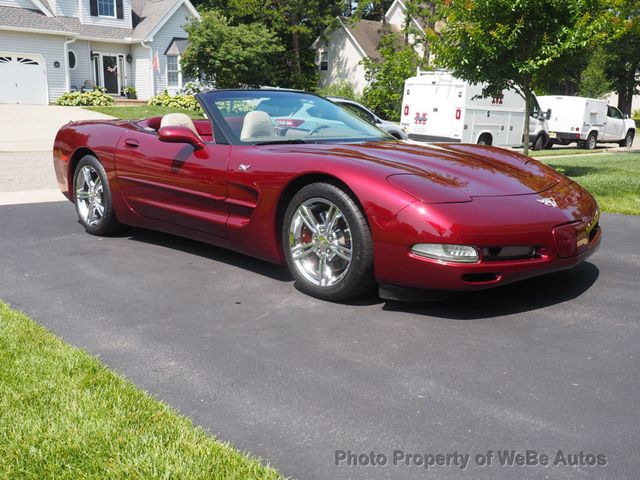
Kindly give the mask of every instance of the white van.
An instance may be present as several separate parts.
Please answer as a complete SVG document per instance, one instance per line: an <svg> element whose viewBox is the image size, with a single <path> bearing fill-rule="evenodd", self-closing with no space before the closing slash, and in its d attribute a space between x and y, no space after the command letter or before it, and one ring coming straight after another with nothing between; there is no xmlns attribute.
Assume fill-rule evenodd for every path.
<svg viewBox="0 0 640 480"><path fill-rule="evenodd" d="M401 117L401 126L407 131L409 139L430 142L439 141L472 143L502 146L518 147L523 145L523 138L525 101L514 91L505 89L500 96L492 98L481 98L483 85L468 83L444 71L434 71L422 72L418 70L417 76L405 80ZM547 143L546 114L542 113L534 97L531 113L529 139L534 150L541 150Z"/></svg>
<svg viewBox="0 0 640 480"><path fill-rule="evenodd" d="M559 143L565 145L575 142L581 147L589 149L594 149L597 143L617 143L621 146L631 147L635 133L635 122L624 115L616 107L610 106L606 100L569 96L539 96L538 100L543 108L551 110L549 125L550 144Z"/></svg>

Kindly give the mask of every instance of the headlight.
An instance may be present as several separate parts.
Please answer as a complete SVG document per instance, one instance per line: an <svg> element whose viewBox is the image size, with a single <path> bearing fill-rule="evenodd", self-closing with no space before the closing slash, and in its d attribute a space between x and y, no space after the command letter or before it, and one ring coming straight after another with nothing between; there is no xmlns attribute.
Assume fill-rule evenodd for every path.
<svg viewBox="0 0 640 480"><path fill-rule="evenodd" d="M471 263L479 261L479 255L477 249L471 246L440 244L416 244L411 249L412 253L421 256L433 259L451 262L466 263Z"/></svg>

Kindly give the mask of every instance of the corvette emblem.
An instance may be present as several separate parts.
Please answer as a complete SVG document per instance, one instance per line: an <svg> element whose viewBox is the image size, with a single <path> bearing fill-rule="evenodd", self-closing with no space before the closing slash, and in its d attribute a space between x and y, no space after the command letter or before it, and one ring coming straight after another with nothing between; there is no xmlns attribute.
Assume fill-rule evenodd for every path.
<svg viewBox="0 0 640 480"><path fill-rule="evenodd" d="M537 199L537 201L545 205L558 208L558 206L556 202L553 198L539 198L541 199Z"/></svg>
<svg viewBox="0 0 640 480"><path fill-rule="evenodd" d="M244 164L240 164L239 167L238 167L241 172L247 172L251 166L252 165Z"/></svg>

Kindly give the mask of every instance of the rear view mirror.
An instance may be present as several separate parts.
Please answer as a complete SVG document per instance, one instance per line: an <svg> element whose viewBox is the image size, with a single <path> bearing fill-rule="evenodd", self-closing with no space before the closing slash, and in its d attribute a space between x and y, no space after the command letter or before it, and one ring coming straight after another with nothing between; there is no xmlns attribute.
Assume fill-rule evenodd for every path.
<svg viewBox="0 0 640 480"><path fill-rule="evenodd" d="M167 126L161 128L158 130L159 140L164 142L173 143L186 143L192 145L195 150L201 150L205 148L205 143L189 128L182 126Z"/></svg>

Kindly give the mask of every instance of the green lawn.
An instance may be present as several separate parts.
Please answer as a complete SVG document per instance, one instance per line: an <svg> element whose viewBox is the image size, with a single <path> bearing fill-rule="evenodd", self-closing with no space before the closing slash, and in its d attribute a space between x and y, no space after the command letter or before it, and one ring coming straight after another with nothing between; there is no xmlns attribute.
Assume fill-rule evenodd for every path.
<svg viewBox="0 0 640 480"><path fill-rule="evenodd" d="M126 119L142 119L157 116L162 116L168 113L178 112L187 114L192 118L203 118L205 117L200 113L187 110L181 110L168 107L143 105L136 105L134 106L85 107L84 108L86 109L106 114L117 118Z"/></svg>
<svg viewBox="0 0 640 480"><path fill-rule="evenodd" d="M24 315L0 303L0 479L251 479L282 479L275 470L237 451L228 444L217 441L170 408L141 391L128 381L110 371L100 362L79 349L68 345Z"/></svg>
<svg viewBox="0 0 640 480"><path fill-rule="evenodd" d="M602 211L626 214L640 215L640 153L614 153L612 154L593 156L589 155L552 159L542 159L543 162L557 169L583 186L596 197Z"/></svg>

